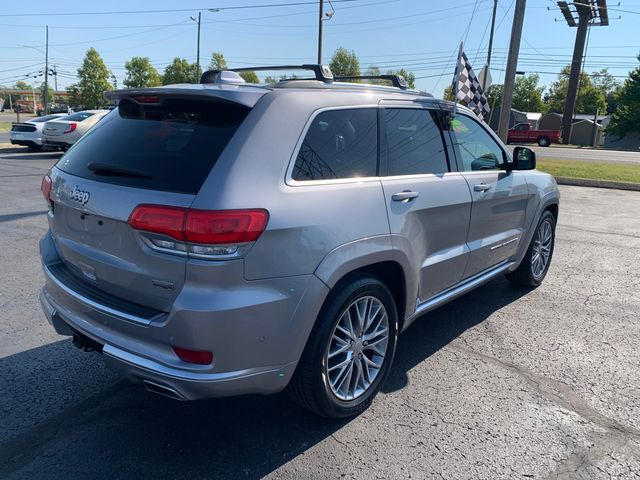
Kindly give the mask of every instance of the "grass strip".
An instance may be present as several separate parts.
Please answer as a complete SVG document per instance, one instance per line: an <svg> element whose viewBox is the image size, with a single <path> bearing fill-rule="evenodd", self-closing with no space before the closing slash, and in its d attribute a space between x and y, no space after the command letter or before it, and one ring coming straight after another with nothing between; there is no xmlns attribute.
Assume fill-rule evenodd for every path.
<svg viewBox="0 0 640 480"><path fill-rule="evenodd" d="M539 158L537 161L537 169L549 173L554 176L583 179L620 182L640 184L640 164L603 162L599 163L547 158Z"/></svg>

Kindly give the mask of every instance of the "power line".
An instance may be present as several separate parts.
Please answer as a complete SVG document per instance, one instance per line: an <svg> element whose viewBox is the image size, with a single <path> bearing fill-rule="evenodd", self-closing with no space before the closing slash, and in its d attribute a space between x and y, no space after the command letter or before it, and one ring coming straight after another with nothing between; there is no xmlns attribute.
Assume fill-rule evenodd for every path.
<svg viewBox="0 0 640 480"><path fill-rule="evenodd" d="M111 15L128 14L166 13L187 12L192 12L205 9L194 7L196 8L182 9L143 10L121 11L99 12L77 12L55 13L35 13L31 12L27 13L11 14L0 14L0 17L46 16L48 17L57 16ZM261 8L270 8L285 7L305 5L316 5L317 1L301 1L303 2L280 3L251 5L241 5L210 8L209 10L215 12L230 10L237 10ZM360 1L358 0L332 0L336 3L350 3Z"/></svg>

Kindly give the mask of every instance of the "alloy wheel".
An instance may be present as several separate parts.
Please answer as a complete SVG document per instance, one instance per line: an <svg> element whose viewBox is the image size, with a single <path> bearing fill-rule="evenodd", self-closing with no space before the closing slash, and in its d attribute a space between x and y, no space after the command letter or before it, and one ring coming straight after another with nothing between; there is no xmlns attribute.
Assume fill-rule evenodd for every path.
<svg viewBox="0 0 640 480"><path fill-rule="evenodd" d="M384 305L378 298L371 296L364 296L355 300L342 312L332 334L325 356L325 374L332 392L339 400L348 401L356 399L366 392L378 376L386 357L389 340L389 319Z"/></svg>

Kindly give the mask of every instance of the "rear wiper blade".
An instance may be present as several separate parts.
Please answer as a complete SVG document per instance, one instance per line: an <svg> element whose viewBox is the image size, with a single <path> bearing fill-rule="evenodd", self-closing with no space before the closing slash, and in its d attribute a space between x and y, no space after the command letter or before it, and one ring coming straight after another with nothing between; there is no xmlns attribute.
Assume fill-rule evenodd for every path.
<svg viewBox="0 0 640 480"><path fill-rule="evenodd" d="M93 162L88 165L88 169L98 175L116 177L125 177L145 179L153 179L154 177L144 172L119 165L99 162Z"/></svg>

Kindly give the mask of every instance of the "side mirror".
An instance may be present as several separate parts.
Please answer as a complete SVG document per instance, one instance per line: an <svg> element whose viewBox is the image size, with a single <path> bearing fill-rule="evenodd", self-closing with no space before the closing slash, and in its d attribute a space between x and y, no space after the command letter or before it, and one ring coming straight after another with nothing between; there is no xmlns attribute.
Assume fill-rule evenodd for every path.
<svg viewBox="0 0 640 480"><path fill-rule="evenodd" d="M512 170L532 170L536 168L536 155L534 151L526 147L521 147L519 146L514 148L513 155L513 161Z"/></svg>

